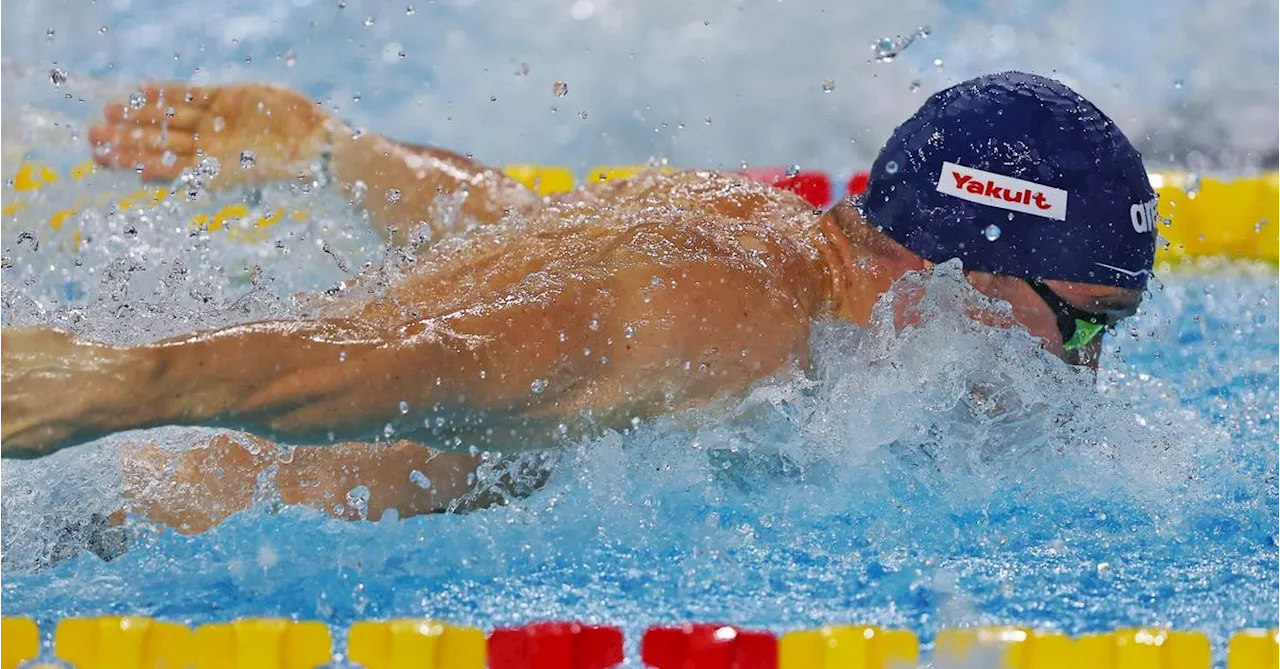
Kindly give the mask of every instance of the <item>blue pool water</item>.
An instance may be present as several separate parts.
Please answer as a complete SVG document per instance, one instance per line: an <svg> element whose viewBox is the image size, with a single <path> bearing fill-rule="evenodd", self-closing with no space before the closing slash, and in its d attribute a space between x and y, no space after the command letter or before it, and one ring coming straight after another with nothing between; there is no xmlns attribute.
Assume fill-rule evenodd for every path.
<svg viewBox="0 0 1280 669"><path fill-rule="evenodd" d="M200 537L148 532L133 551L108 564L86 555L50 570L29 572L22 552L39 552L58 514L111 503L109 441L33 462L7 462L4 471L4 612L50 620L75 614L135 613L196 623L240 616L282 615L323 620L339 627L362 618L423 615L487 627L545 618L574 618L622 625L632 639L648 624L688 620L719 620L779 630L836 621L857 621L912 628L928 639L941 624L1018 623L1077 633L1133 625L1165 625L1208 632L1219 647L1234 629L1277 625L1277 287L1274 267L1225 266L1168 272L1136 321L1112 338L1098 387L1045 355L1021 334L982 328L949 311L972 296L946 270L926 282L937 314L921 328L899 335L829 326L814 335L819 365L811 379L783 377L728 408L652 423L566 448L547 488L508 507L475 513L349 524L296 508L270 513L265 503ZM1002 380L1004 412L965 398L969 384ZM173 431L152 436L179 442L185 434Z"/></svg>

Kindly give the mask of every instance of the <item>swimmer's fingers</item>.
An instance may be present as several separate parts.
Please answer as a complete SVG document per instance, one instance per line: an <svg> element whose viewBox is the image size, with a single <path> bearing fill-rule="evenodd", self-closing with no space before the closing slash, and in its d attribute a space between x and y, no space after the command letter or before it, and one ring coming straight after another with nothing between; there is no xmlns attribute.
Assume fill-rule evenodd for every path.
<svg viewBox="0 0 1280 669"><path fill-rule="evenodd" d="M149 84L131 95L129 101L109 104L104 108L104 115L109 123L130 123L136 125L164 125L193 131L203 117L202 111L211 105L215 97L215 89L190 86L182 83Z"/></svg>
<svg viewBox="0 0 1280 669"><path fill-rule="evenodd" d="M160 126L191 131L196 129L204 115L202 109L183 104L171 105L162 102L160 106L148 104L138 108L122 103L109 104L104 109L104 117L108 123L142 126Z"/></svg>
<svg viewBox="0 0 1280 669"><path fill-rule="evenodd" d="M89 140L92 147L109 149L134 147L146 150L169 151L181 155L193 154L196 149L194 134L182 130L151 127L143 128L104 124L91 127L89 133Z"/></svg>
<svg viewBox="0 0 1280 669"><path fill-rule="evenodd" d="M163 137L159 131L135 129L123 133L127 138L112 142L122 134L119 127L105 127L99 126L91 130L91 140L96 138L93 159L98 165L121 170L136 170L145 181L171 181L194 163L194 142L191 135L182 133L167 133L169 137ZM142 136L136 138L131 136L139 131Z"/></svg>
<svg viewBox="0 0 1280 669"><path fill-rule="evenodd" d="M192 156L178 156L170 152L163 153L126 148L94 153L94 159L97 164L119 170L135 170L144 181L153 182L161 182L172 181L193 164Z"/></svg>

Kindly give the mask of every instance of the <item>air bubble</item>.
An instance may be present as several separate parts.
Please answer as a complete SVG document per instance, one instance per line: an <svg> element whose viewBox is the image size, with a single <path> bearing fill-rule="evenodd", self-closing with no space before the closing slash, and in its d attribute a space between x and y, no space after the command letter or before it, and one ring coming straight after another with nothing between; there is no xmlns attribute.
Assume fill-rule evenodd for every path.
<svg viewBox="0 0 1280 669"><path fill-rule="evenodd" d="M1002 233L1001 228L994 224L990 224L983 230L983 237L989 241L993 242L999 239Z"/></svg>
<svg viewBox="0 0 1280 669"><path fill-rule="evenodd" d="M895 161L891 160L886 163L885 168L886 173L891 174L896 174L899 169L899 164Z"/></svg>
<svg viewBox="0 0 1280 669"><path fill-rule="evenodd" d="M422 472L415 469L410 472L409 478L412 483L425 490L431 489L432 483L430 479Z"/></svg>
<svg viewBox="0 0 1280 669"><path fill-rule="evenodd" d="M215 133L222 132L226 127L226 122L224 118L218 115L213 121L212 128Z"/></svg>
<svg viewBox="0 0 1280 669"><path fill-rule="evenodd" d="M919 79L915 79L910 82L909 87L909 92L913 93L918 92L922 85L922 83Z"/></svg>
<svg viewBox="0 0 1280 669"><path fill-rule="evenodd" d="M416 11L415 6L410 4L406 6L405 13L407 15L414 15Z"/></svg>
<svg viewBox="0 0 1280 669"><path fill-rule="evenodd" d="M827 79L822 82L822 92L827 93L833 92L835 88L835 84L834 80Z"/></svg>
<svg viewBox="0 0 1280 669"><path fill-rule="evenodd" d="M635 326L630 324L626 324L623 329L624 337L629 339L633 338L636 334L637 330Z"/></svg>
<svg viewBox="0 0 1280 669"><path fill-rule="evenodd" d="M548 383L545 379L536 379L531 382L530 387L531 393L540 394L546 390Z"/></svg>
<svg viewBox="0 0 1280 669"><path fill-rule="evenodd" d="M553 83L552 90L554 97L564 97L568 92L568 83L558 80Z"/></svg>
<svg viewBox="0 0 1280 669"><path fill-rule="evenodd" d="M585 121L588 117L588 112L584 110L579 112L579 118Z"/></svg>
<svg viewBox="0 0 1280 669"><path fill-rule="evenodd" d="M383 430L383 436L389 440L395 433L395 429L391 423L385 423Z"/></svg>
<svg viewBox="0 0 1280 669"><path fill-rule="evenodd" d="M399 202L401 198L401 190L394 188L388 188L385 194L386 200L393 205Z"/></svg>
<svg viewBox="0 0 1280 669"><path fill-rule="evenodd" d="M399 403L399 410L402 415L407 414L409 410L409 405L407 401L401 400Z"/></svg>
<svg viewBox="0 0 1280 669"><path fill-rule="evenodd" d="M58 67L56 67L51 70L50 75L51 82L55 87L59 87L64 83L66 83L68 76L65 70Z"/></svg>
<svg viewBox="0 0 1280 669"><path fill-rule="evenodd" d="M801 171L801 166L793 164L787 167L785 171L785 176L790 177L794 177L798 175Z"/></svg>
<svg viewBox="0 0 1280 669"><path fill-rule="evenodd" d="M130 94L128 102L130 108L135 110L140 109L145 106L147 100L145 94L140 91L136 91Z"/></svg>
<svg viewBox="0 0 1280 669"><path fill-rule="evenodd" d="M943 59L939 58L933 60L933 67L938 70L943 70L945 66Z"/></svg>
<svg viewBox="0 0 1280 669"><path fill-rule="evenodd" d="M240 164L241 168L246 170L251 169L255 166L256 160L256 156L254 152L250 150L243 150L240 155Z"/></svg>

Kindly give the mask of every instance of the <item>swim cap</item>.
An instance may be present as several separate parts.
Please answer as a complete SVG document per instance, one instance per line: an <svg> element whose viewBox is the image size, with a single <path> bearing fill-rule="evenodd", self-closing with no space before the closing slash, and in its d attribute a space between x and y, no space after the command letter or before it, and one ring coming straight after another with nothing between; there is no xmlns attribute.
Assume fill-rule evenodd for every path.
<svg viewBox="0 0 1280 669"><path fill-rule="evenodd" d="M965 268L1028 278L1052 279L1144 289L1154 258L1156 235L1156 198L1140 156L1118 127L1091 103L1060 82L1021 72L1005 72L969 80L931 96L912 117L897 128L875 161L860 207L867 221L921 257L936 263L959 257Z"/></svg>

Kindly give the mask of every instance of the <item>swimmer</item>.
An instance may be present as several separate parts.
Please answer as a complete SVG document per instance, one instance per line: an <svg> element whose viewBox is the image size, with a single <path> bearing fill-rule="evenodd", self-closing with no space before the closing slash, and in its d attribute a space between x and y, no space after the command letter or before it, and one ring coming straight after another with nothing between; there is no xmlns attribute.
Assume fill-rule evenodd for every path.
<svg viewBox="0 0 1280 669"><path fill-rule="evenodd" d="M369 488L369 519L393 508L400 516L485 504L503 486L538 485L537 476L476 491L479 457L467 452L541 449L643 419L740 395L769 375L809 364L809 330L824 318L868 324L874 304L903 276L958 257L976 291L1009 304L1012 321L1069 364L1097 367L1102 333L1138 309L1156 251L1155 198L1139 155L1115 124L1084 98L1058 81L1011 71L972 79L936 94L894 132L875 161L866 194L818 212L796 195L726 173L695 171L592 185L544 200L497 170L443 149L411 145L349 128L300 93L270 85L149 86L142 108L113 103L89 135L99 165L138 171L149 181L171 181L207 156L222 166L208 186L224 190L286 180L338 188L389 240L417 247L412 267L380 297L348 299L324 318L249 323L132 347L109 346L44 327L3 331L2 456L31 459L120 431L167 425L218 427L238 431L198 449L174 454L149 444L123 449L130 510L186 532L199 532L251 503L259 474L272 466L280 501L351 515L345 494L359 484ZM326 447L293 449L287 463L275 443Z"/></svg>

